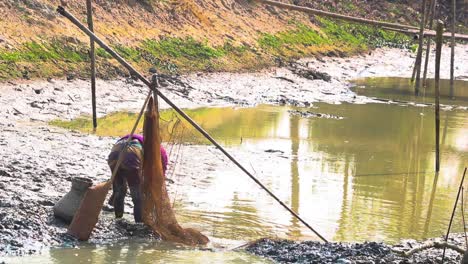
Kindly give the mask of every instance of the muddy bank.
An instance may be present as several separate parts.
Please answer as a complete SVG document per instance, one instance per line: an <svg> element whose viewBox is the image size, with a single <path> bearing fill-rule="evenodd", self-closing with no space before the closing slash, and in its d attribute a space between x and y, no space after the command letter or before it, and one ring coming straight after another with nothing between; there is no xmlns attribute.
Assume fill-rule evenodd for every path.
<svg viewBox="0 0 468 264"><path fill-rule="evenodd" d="M49 126L47 122L53 119L71 119L83 114L91 114L89 84L85 81L50 80L42 82L8 83L0 85L0 130L2 134L0 144L0 255L18 255L34 253L52 246L66 246L75 244L65 235L66 224L52 217L52 206L69 190L72 177L89 177L95 182L104 181L110 176L105 159L116 138L100 137L73 132ZM410 74L412 61L408 52L395 49L380 49L369 55L345 59L325 58L299 62L304 66L330 75L330 80L311 80L297 75L287 67L268 70L259 73L243 74L225 74L193 75L181 77L191 86L185 87L170 85L161 90L180 107L190 107L232 105L239 106L261 104L289 104L306 106L318 101L333 103L347 102L356 103L373 102L368 98L356 95L348 89L350 79L372 76L406 76ZM117 80L108 82L98 81L98 116L119 110L135 111L140 108L146 94L146 88L141 83L130 80ZM131 201L127 200L125 219L129 221L115 222L109 207L104 211L90 242L95 243L105 243L132 237L155 240L142 226L133 225ZM178 185L194 186L194 177L183 177L191 174L200 175L205 170L217 170L229 163L225 160L210 157L197 164L198 160L185 163ZM468 76L468 65L461 65L455 72L458 77ZM200 146L189 146L188 155L198 153ZM466 47L456 47L466 54Z"/></svg>
<svg viewBox="0 0 468 264"><path fill-rule="evenodd" d="M432 240L420 242L412 240L407 240L395 245L388 245L384 243L371 242L357 243L323 243L312 241L298 242L283 240L262 239L250 245L245 248L248 252L271 259L279 263L335 263L344 264L367 263L441 263L443 251L442 249L431 248L414 254L409 257L402 256L401 251L407 252L412 249ZM460 263L463 256L457 252L447 248L444 263ZM454 235L449 239L449 243L464 248L465 244L463 234Z"/></svg>
<svg viewBox="0 0 468 264"><path fill-rule="evenodd" d="M284 67L271 69L253 73L229 73L195 74L179 77L189 86L170 85L161 89L177 106L190 108L206 106L218 106L231 105L250 106L258 104L283 104L301 106L309 106L315 102L338 103L345 102L356 103L379 102L364 96L358 96L349 89L351 79L369 77L410 77L414 60L414 54L406 50L386 48L374 50L371 54L347 58L334 58L326 57L299 61L291 67L288 62ZM84 80L50 80L48 81L22 82L11 82L0 84L0 110L6 121L45 121L56 118L69 119L85 114L91 114L90 104L91 100L89 82ZM122 79L113 81L97 81L97 111L99 116L118 110L126 109L132 111L138 111L147 91L143 84L129 79ZM468 79L468 64L458 62L454 70L456 78L462 80ZM444 47L442 61L442 78L449 78L449 47ZM314 72L321 76L329 76L321 79L307 78L293 69L298 67ZM468 46L456 46L456 52L460 58L468 56ZM430 66L428 76L433 76L434 67ZM432 52L430 65L433 65L434 56ZM162 104L161 108L168 108L167 104Z"/></svg>
<svg viewBox="0 0 468 264"><path fill-rule="evenodd" d="M34 126L27 130L20 126L0 124L3 137L0 141L2 148L0 155L3 162L0 166L0 254L12 255L19 255L27 253L34 253L46 247L75 243L65 235L67 224L53 216L52 207L62 196L70 190L71 178L80 176L91 178L95 183L108 179L108 170L101 161L105 160L106 151L111 145L114 140L100 138L50 129L45 126ZM104 212L93 234L92 242L103 242L128 238L136 236L153 238L151 233L143 227L135 224L131 221L114 221L111 213Z"/></svg>

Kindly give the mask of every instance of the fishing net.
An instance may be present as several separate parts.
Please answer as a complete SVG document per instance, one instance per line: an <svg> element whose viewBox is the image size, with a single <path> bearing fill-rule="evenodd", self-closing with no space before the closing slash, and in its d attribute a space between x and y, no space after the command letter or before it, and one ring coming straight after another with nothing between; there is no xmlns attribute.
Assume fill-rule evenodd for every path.
<svg viewBox="0 0 468 264"><path fill-rule="evenodd" d="M198 231L190 228L182 228L178 223L170 201L166 187L165 176L163 170L160 152L161 143L161 137L159 127L159 116L157 99L150 98L145 116L144 127L144 139L143 184L142 190L143 194L143 222L147 225L164 240L191 245L203 245L208 243L209 239Z"/></svg>

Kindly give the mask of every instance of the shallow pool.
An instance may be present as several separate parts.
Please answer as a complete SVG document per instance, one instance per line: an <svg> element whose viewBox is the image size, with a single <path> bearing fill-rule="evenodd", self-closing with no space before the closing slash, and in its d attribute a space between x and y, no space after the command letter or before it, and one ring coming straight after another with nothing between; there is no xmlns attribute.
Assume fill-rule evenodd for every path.
<svg viewBox="0 0 468 264"><path fill-rule="evenodd" d="M370 104L334 104L314 103L310 108L299 108L262 105L254 108L203 108L186 111L289 206L327 238L334 241L355 241L374 240L392 243L407 238L418 239L439 236L445 233L464 167L468 165L468 110L458 107L441 110L441 172L435 173L435 143L434 108L403 104L374 103ZM171 171L168 177L176 182L170 186L178 219L199 229L222 244L252 240L266 236L275 236L292 239L318 239L315 235L269 197L244 174L227 160L194 130L171 111L164 111L161 122L164 143L170 151ZM130 243L122 246L73 249L51 250L44 258L51 260L57 257L73 259L74 254L85 255L84 259L112 255L139 260L168 257L169 262L200 262L220 258L220 262L264 262L241 253L172 249L167 249L160 244ZM115 113L100 120L97 134L118 136L130 130L135 115L127 113ZM55 122L61 126L89 131L90 121L85 118L78 122ZM447 100L442 103L458 106L467 104L465 95ZM412 96L388 91L386 98L410 100ZM461 214L457 212L452 231L462 231ZM371 83L358 85L368 87L375 85ZM357 88L358 93L365 88Z"/></svg>

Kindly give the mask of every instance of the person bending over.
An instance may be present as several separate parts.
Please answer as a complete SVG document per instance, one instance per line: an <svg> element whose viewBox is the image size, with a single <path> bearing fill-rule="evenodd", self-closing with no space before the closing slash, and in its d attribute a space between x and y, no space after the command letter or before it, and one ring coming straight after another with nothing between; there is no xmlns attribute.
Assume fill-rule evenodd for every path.
<svg viewBox="0 0 468 264"><path fill-rule="evenodd" d="M134 218L137 223L142 222L142 185L143 181L142 177L143 149L143 143L144 139L142 135L134 134L125 152L123 158L113 182L113 192L108 202L110 205L114 206L115 218L122 218L124 210L124 201L127 191L127 184L130 192L134 208ZM117 163L119 157L119 153L124 149L126 141L131 135L126 135L118 140L113 146L111 152L108 157L108 164L112 172ZM168 158L165 149L161 145L161 155L164 174L167 168Z"/></svg>

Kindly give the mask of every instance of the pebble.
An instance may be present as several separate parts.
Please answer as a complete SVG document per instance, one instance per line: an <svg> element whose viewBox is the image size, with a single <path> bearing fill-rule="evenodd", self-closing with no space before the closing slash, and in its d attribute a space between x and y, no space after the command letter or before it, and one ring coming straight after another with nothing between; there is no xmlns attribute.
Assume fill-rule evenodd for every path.
<svg viewBox="0 0 468 264"><path fill-rule="evenodd" d="M43 90L42 88L37 88L39 89L33 89L36 94L41 94Z"/></svg>
<svg viewBox="0 0 468 264"><path fill-rule="evenodd" d="M340 258L341 259L336 260L336 264L351 264L353 263L349 260Z"/></svg>

